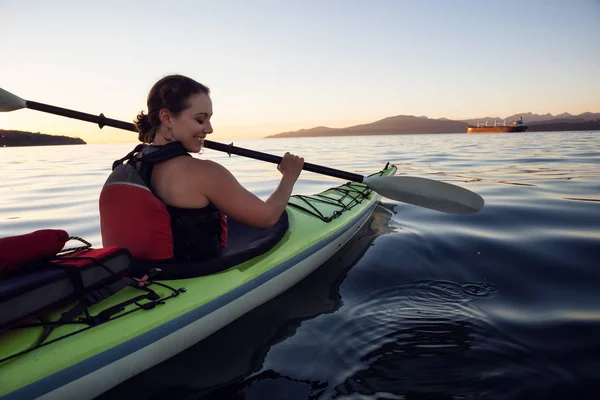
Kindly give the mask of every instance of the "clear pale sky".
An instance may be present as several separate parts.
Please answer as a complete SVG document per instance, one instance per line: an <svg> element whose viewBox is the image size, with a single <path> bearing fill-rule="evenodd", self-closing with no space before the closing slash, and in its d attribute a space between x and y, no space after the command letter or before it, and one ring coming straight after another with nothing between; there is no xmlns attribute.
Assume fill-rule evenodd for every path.
<svg viewBox="0 0 600 400"><path fill-rule="evenodd" d="M279 132L319 126L341 127L370 122L393 115L411 115L457 119L525 113L600 112L600 0L441 0L437 1L369 0L288 0L132 1L0 0L0 87L27 99L129 121L146 106L147 92L155 81L169 73L183 73L211 87L214 107L212 140L261 137ZM29 110L0 114L0 128L79 136L89 143L136 141L134 134Z"/></svg>

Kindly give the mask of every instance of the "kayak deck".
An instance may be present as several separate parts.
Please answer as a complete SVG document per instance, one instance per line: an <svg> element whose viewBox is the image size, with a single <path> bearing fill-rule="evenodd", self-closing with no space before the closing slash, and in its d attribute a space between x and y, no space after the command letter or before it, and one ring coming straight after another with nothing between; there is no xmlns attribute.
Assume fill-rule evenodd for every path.
<svg viewBox="0 0 600 400"><path fill-rule="evenodd" d="M62 325L54 329L42 347L0 363L0 397L42 380L45 388L37 388L32 394L55 389L58 381L65 380L64 376L77 367L79 375L84 375L127 355L121 353L125 347L129 353L142 349L148 344L159 340L185 326L199 321L231 303L245 296L258 305L266 300L253 300L249 293L303 262L344 233L345 229L368 217L379 199L378 195L363 184L348 183L312 196L293 196L287 208L289 228L282 239L268 252L229 269L213 274L193 278L156 282L149 287L165 299L165 303L148 310L141 309L131 312L136 307L132 305L109 321L98 326L89 328L81 324ZM0 334L0 359L30 348L36 344L43 332L42 327L9 330ZM141 291L128 287L88 309L93 316L105 309L140 295ZM189 338L192 344L222 327L213 317L212 321L208 318L204 321L203 336L198 338ZM46 314L44 321L58 320L63 313L74 305L70 304ZM397 169L392 166L377 174L394 175ZM237 308L231 307L230 313L240 313ZM317 267L309 266L305 275ZM231 321L241 315L231 315ZM164 360L173 354L159 357ZM288 288L283 288L271 298ZM95 360L82 365L83 361Z"/></svg>

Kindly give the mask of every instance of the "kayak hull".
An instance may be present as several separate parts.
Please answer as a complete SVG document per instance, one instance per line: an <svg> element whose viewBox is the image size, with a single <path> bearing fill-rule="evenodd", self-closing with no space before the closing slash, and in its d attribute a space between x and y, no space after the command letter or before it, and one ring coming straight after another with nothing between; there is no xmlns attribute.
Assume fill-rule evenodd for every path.
<svg viewBox="0 0 600 400"><path fill-rule="evenodd" d="M193 321L185 325L186 320L174 321L173 325L179 322L182 326L157 339L161 332L148 332L147 337L139 337L123 344L123 349L115 349L114 361L103 367L95 369L102 361L91 359L86 361L86 365L74 365L72 371L65 371L64 377L50 377L57 384L64 380L71 382L41 396L42 399L61 399L79 397L83 393L90 398L97 396L129 378L136 375L192 346L250 311L287 290L302 280L335 254L368 220L376 203L374 203L360 218L328 243L318 248L308 248L305 254L301 254L278 266L273 277L262 276L255 282L250 282L247 287L241 287L239 293L230 293L231 299L220 298L213 304L206 304L185 317ZM75 380L73 375L81 375L84 370L91 371Z"/></svg>
<svg viewBox="0 0 600 400"><path fill-rule="evenodd" d="M35 365L36 360L11 360L5 365L0 365L0 397L8 399L35 398L52 399L77 398L93 398L141 372L168 359L204 339L243 315L287 290L302 280L335 254L369 219L380 198L376 193L372 192L350 211L346 218L338 218L329 223L320 221L308 223L306 213L288 207L290 222L289 233L270 253L256 258L244 266L210 276L167 282L174 287L186 287L186 292L162 306L165 314L158 317L159 321L150 323L145 317L159 311L143 311L121 319L136 318L144 329L136 333L137 326L123 324L122 329L117 326L121 320L111 321L81 334L96 335L97 330L104 328L107 342L120 334L130 338L115 345L108 343L100 350L87 349L84 343L74 343L72 353L79 354L80 360L70 360L70 365L47 374L41 365ZM16 377L28 367L38 367L37 373L46 375L4 393L1 388L12 381L4 373L13 361L17 362L11 375ZM49 358L68 348L59 341L45 347L62 346L52 353L51 349L42 348L20 357L32 357L36 352ZM202 301L200 294L208 298L212 295L209 291L214 285L210 285L210 278L221 283L223 293L216 294L207 301ZM76 352L77 346L95 353L87 355ZM396 168L392 167L384 171L386 175L394 175ZM312 230L319 237L314 239L306 237ZM201 280L205 280L204 286L194 287ZM172 308L171 315L167 315L168 307ZM86 342L92 343L93 338L89 337ZM316 232L319 226L324 232ZM179 297L187 299L184 303ZM265 270L251 272L261 268ZM287 256L281 255L287 251Z"/></svg>

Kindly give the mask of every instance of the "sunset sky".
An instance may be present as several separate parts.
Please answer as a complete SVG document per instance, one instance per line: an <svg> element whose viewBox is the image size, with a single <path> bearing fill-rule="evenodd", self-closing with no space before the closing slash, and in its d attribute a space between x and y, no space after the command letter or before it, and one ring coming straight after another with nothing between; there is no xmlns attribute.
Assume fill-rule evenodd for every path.
<svg viewBox="0 0 600 400"><path fill-rule="evenodd" d="M129 121L146 106L147 92L156 80L170 73L183 73L211 87L214 107L212 140L255 138L286 131L319 126L341 127L370 122L393 115L412 115L456 119L511 115L515 113L600 112L600 0L496 0L486 1L464 0L414 1L392 0L326 0L113 1L54 1L0 0L0 87L26 99ZM108 128L100 130L92 124L28 110L0 114L0 128L78 136L90 143L136 141L135 134Z"/></svg>

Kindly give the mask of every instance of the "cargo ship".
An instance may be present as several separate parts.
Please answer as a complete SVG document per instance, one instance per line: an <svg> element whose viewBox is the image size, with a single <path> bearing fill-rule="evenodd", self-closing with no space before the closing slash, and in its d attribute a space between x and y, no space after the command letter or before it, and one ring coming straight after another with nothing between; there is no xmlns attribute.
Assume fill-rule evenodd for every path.
<svg viewBox="0 0 600 400"><path fill-rule="evenodd" d="M510 123L510 125L506 125L506 121L499 122L495 120L493 126L488 126L487 120L483 125L478 120L477 126L467 125L467 134L484 133L495 133L518 132L523 132L527 130L527 125L523 123L522 117L519 116L518 118Z"/></svg>

